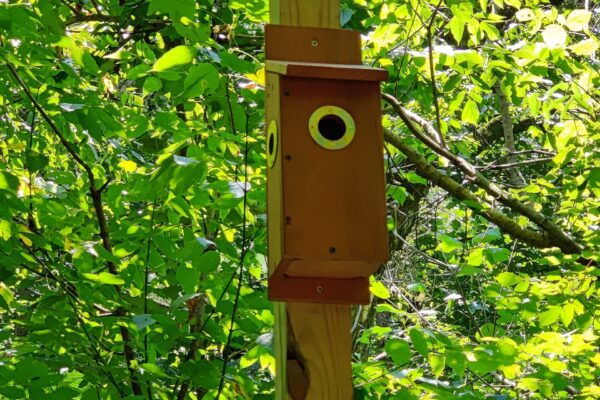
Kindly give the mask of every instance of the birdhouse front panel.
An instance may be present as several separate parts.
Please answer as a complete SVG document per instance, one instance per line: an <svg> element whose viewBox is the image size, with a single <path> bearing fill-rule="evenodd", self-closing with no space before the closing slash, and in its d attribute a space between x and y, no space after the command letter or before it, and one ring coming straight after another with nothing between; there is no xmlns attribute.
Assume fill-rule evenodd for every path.
<svg viewBox="0 0 600 400"><path fill-rule="evenodd" d="M382 151L381 119L378 82L281 77L280 90L280 109L281 129L284 134L281 143L284 214L283 251L286 256L298 260L288 266L286 273L291 276L316 276L349 278L370 275L388 256L384 173Z"/></svg>

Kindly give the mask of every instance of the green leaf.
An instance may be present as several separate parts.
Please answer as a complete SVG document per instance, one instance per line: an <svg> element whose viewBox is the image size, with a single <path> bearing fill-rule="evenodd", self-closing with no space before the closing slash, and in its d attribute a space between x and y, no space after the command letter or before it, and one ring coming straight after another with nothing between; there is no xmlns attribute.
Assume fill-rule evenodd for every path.
<svg viewBox="0 0 600 400"><path fill-rule="evenodd" d="M582 9L578 9L570 12L566 19L566 26L572 31L580 31L586 29L591 18L592 14L590 11Z"/></svg>
<svg viewBox="0 0 600 400"><path fill-rule="evenodd" d="M473 266L477 267L482 265L484 257L483 256L483 248L477 248L472 250L467 258L467 263L469 266Z"/></svg>
<svg viewBox="0 0 600 400"><path fill-rule="evenodd" d="M32 151L27 154L26 161L27 165L25 166L32 172L37 172L43 170L47 166L49 162L49 158L42 154Z"/></svg>
<svg viewBox="0 0 600 400"><path fill-rule="evenodd" d="M427 357L429 353L428 344L427 340L425 336L421 330L414 328L412 328L409 334L412 343L415 348L422 356Z"/></svg>
<svg viewBox="0 0 600 400"><path fill-rule="evenodd" d="M446 354L446 365L450 367L458 376L463 376L466 368L466 357L462 352L458 351L448 351Z"/></svg>
<svg viewBox="0 0 600 400"><path fill-rule="evenodd" d="M206 93L209 93L215 90L219 84L219 72L212 64L205 63L197 65L191 67L184 81L184 97L189 98L197 97Z"/></svg>
<svg viewBox="0 0 600 400"><path fill-rule="evenodd" d="M199 282L201 271L190 263L181 263L177 268L176 272L176 276L177 280L183 289L186 294L191 294L196 292L196 288Z"/></svg>
<svg viewBox="0 0 600 400"><path fill-rule="evenodd" d="M570 50L577 55L585 56L589 56L593 54L598 50L599 46L597 41L593 38L589 38L578 42L568 47Z"/></svg>
<svg viewBox="0 0 600 400"><path fill-rule="evenodd" d="M0 190L4 190L12 192L16 192L18 188L19 184L19 180L17 177L6 171L0 171Z"/></svg>
<svg viewBox="0 0 600 400"><path fill-rule="evenodd" d="M569 303L564 304L562 307L562 311L560 314L561 320L566 328L567 327L571 324L574 316L575 307L574 304L569 302Z"/></svg>
<svg viewBox="0 0 600 400"><path fill-rule="evenodd" d="M408 182L415 184L421 184L426 185L429 181L425 179L418 175L417 173L410 171L405 174L405 177Z"/></svg>
<svg viewBox="0 0 600 400"><path fill-rule="evenodd" d="M145 64L141 64L134 67L133 67L127 71L127 79L136 79L145 76L151 69L150 65Z"/></svg>
<svg viewBox="0 0 600 400"><path fill-rule="evenodd" d="M144 371L157 376L164 378L168 378L175 379L176 377L166 374L160 367L155 364L149 363L144 363L139 366L144 370Z"/></svg>
<svg viewBox="0 0 600 400"><path fill-rule="evenodd" d="M387 341L385 345L385 350L392 359L397 366L401 366L409 362L411 358L411 354L410 347L408 342L402 339L395 339L395 338Z"/></svg>
<svg viewBox="0 0 600 400"><path fill-rule="evenodd" d="M556 322L559 318L562 312L562 308L558 306L551 306L545 311L540 314L538 319L541 327L545 327L550 325Z"/></svg>
<svg viewBox="0 0 600 400"><path fill-rule="evenodd" d="M90 273L83 273L83 275L86 279L102 284L117 285L121 285L125 283L123 279L111 273L106 272L102 272L98 274Z"/></svg>
<svg viewBox="0 0 600 400"><path fill-rule="evenodd" d="M523 280L523 278L516 274L511 272L501 272L496 278L497 281L504 286L509 287L517 284Z"/></svg>
<svg viewBox="0 0 600 400"><path fill-rule="evenodd" d="M169 14L174 21L179 22L183 16L192 19L195 17L195 0L151 0L148 9L148 15L152 15L156 13L164 13Z"/></svg>
<svg viewBox="0 0 600 400"><path fill-rule="evenodd" d="M193 47L181 45L170 50L158 59L153 66L152 70L158 72L168 70L175 67L191 63L193 60L195 55L195 51Z"/></svg>
<svg viewBox="0 0 600 400"><path fill-rule="evenodd" d="M0 282L0 297L3 301L4 302L0 302L0 306L1 306L9 311L14 298L14 296L10 289L8 288L4 282Z"/></svg>
<svg viewBox="0 0 600 400"><path fill-rule="evenodd" d="M139 314L141 315L136 315L132 317L132 320L136 326L139 331L140 329L140 331L153 324L156 323L156 319L155 321L149 314Z"/></svg>
<svg viewBox="0 0 600 400"><path fill-rule="evenodd" d="M478 122L480 114L476 103L472 100L468 100L465 104L461 114L461 119L464 123L475 124Z"/></svg>
<svg viewBox="0 0 600 400"><path fill-rule="evenodd" d="M215 251L206 251L198 257L193 259L193 263L194 263L197 269L203 273L208 273L215 272L219 266L221 257L219 253Z"/></svg>
<svg viewBox="0 0 600 400"><path fill-rule="evenodd" d="M162 87L162 83L160 79L154 76L150 76L145 79L143 86L144 91L147 93L151 93L157 91Z"/></svg>
<svg viewBox="0 0 600 400"><path fill-rule="evenodd" d="M445 235L439 235L438 238L440 242L437 247L437 249L438 249L445 253L450 253L460 248L462 248L463 244L458 239Z"/></svg>
<svg viewBox="0 0 600 400"><path fill-rule="evenodd" d="M473 5L469 2L462 1L458 4L455 4L450 7L452 14L454 15L451 19L449 25L452 35L458 44L460 43L463 35L464 31L465 24L469 22L473 13Z"/></svg>
<svg viewBox="0 0 600 400"><path fill-rule="evenodd" d="M445 358L443 354L430 353L428 357L429 364L434 376L438 377L441 376L444 370L445 366Z"/></svg>
<svg viewBox="0 0 600 400"><path fill-rule="evenodd" d="M373 280L371 283L370 288L371 293L372 293L377 297L384 299L390 298L390 294L388 290L382 282Z"/></svg>
<svg viewBox="0 0 600 400"><path fill-rule="evenodd" d="M221 58L221 63L223 66L240 73L246 74L255 72L258 69L259 65L247 61L240 58L235 54L231 52L227 51L222 51L218 54Z"/></svg>
<svg viewBox="0 0 600 400"><path fill-rule="evenodd" d="M11 225L10 221L6 220L0 220L0 238L4 240L4 241L8 241L11 237L12 234Z"/></svg>

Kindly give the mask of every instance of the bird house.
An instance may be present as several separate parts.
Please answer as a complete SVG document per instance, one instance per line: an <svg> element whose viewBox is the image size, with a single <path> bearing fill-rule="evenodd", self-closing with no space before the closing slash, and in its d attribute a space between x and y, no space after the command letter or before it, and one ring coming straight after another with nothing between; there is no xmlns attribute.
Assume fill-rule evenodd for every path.
<svg viewBox="0 0 600 400"><path fill-rule="evenodd" d="M387 71L361 65L361 47L359 33L347 30L268 25L266 29L267 179L269 286L269 296L272 300L359 304L369 303L369 277L389 256L387 229L381 117L380 82L387 79Z"/></svg>

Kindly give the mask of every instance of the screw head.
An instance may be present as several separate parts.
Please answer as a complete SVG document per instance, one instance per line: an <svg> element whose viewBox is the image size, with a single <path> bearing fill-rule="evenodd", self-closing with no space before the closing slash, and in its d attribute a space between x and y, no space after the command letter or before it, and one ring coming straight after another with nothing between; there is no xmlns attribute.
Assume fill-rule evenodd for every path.
<svg viewBox="0 0 600 400"><path fill-rule="evenodd" d="M319 42L315 39L314 38L311 42L311 46L313 47L317 47L319 44Z"/></svg>
<svg viewBox="0 0 600 400"><path fill-rule="evenodd" d="M318 294L322 294L324 291L324 287L320 285L317 285L315 288L315 289Z"/></svg>

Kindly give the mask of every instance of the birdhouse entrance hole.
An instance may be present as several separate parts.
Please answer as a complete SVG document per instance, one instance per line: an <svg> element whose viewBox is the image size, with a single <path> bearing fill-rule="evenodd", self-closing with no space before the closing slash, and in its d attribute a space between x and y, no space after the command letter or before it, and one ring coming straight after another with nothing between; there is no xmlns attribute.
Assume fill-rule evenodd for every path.
<svg viewBox="0 0 600 400"><path fill-rule="evenodd" d="M318 130L321 135L330 141L334 141L338 140L342 138L346 131L346 127L344 122L341 118L336 115L325 115L319 120L318 125Z"/></svg>
<svg viewBox="0 0 600 400"><path fill-rule="evenodd" d="M313 140L323 148L331 150L338 150L347 147L353 140L355 133L355 125L353 117L345 110L336 106L322 106L313 112L309 120L309 130Z"/></svg>
<svg viewBox="0 0 600 400"><path fill-rule="evenodd" d="M268 167L272 167L274 164L276 159L278 143L278 134L277 125L274 120L270 122L268 129L267 142L267 159Z"/></svg>
<svg viewBox="0 0 600 400"><path fill-rule="evenodd" d="M274 152L274 148L275 140L274 135L270 135L269 138L268 149L268 153L271 154Z"/></svg>

